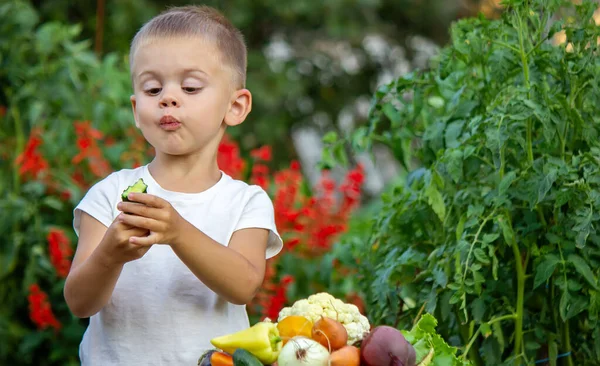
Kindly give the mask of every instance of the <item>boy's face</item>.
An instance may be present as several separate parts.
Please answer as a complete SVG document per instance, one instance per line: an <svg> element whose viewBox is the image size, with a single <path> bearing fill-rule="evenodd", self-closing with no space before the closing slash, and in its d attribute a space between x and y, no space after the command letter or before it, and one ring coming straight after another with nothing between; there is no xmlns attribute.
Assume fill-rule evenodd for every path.
<svg viewBox="0 0 600 366"><path fill-rule="evenodd" d="M244 89L237 90L233 87L232 68L223 65L218 49L212 43L197 38L174 38L156 39L138 48L134 56L133 71L134 94L131 99L136 124L141 130L145 138L155 149L157 154L180 155L188 155L204 152L209 156L213 155L217 148L225 127L242 123L251 108L251 96L248 90Z"/></svg>

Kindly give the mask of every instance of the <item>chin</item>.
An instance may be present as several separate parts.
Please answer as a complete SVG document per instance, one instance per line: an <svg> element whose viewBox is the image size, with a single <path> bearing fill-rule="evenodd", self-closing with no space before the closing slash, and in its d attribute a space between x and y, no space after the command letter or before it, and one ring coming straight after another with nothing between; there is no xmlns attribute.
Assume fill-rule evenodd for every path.
<svg viewBox="0 0 600 366"><path fill-rule="evenodd" d="M160 144L152 144L152 145L157 153L159 153L172 156L178 156L186 154L190 152L182 146L166 146L163 144L158 143Z"/></svg>

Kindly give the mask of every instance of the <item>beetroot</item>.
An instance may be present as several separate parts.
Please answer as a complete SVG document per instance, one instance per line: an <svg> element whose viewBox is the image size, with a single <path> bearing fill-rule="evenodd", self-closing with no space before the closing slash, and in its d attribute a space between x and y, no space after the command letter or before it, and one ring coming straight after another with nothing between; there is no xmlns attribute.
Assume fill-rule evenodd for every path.
<svg viewBox="0 0 600 366"><path fill-rule="evenodd" d="M361 362L366 366L415 366L416 362L416 354L414 348L405 338L399 330L389 326L376 326L363 340L361 346Z"/></svg>

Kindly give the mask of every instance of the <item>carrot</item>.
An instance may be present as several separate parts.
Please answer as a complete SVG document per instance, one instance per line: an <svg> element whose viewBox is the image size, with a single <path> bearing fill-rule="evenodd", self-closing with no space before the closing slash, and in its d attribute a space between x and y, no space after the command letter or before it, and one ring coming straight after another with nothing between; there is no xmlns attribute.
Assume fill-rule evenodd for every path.
<svg viewBox="0 0 600 366"><path fill-rule="evenodd" d="M223 352L214 352L211 356L210 360L211 364L211 366L232 366L234 365L232 356L230 354Z"/></svg>

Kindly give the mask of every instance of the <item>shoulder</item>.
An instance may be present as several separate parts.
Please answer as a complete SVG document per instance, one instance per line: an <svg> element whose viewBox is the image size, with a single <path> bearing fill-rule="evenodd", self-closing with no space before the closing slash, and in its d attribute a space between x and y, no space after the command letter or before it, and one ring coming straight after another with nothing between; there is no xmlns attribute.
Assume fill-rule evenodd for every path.
<svg viewBox="0 0 600 366"><path fill-rule="evenodd" d="M270 202L270 198L267 192L261 187L257 185L252 185L240 180L234 179L226 175L225 180L222 188L224 193L227 193L227 197L233 200L241 200L246 202L254 200L266 200Z"/></svg>

